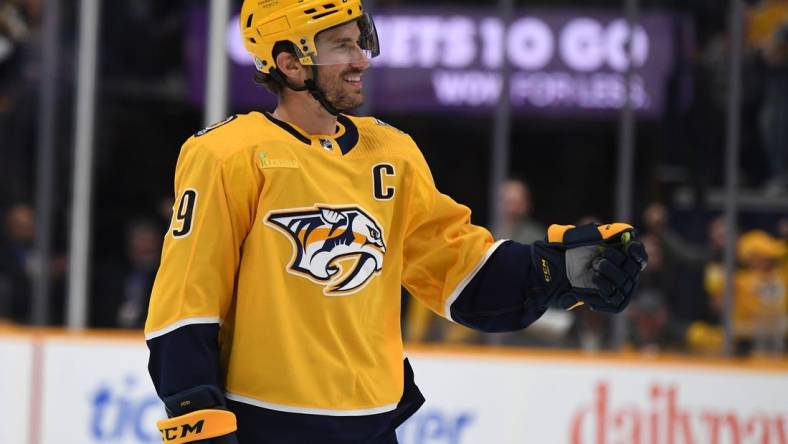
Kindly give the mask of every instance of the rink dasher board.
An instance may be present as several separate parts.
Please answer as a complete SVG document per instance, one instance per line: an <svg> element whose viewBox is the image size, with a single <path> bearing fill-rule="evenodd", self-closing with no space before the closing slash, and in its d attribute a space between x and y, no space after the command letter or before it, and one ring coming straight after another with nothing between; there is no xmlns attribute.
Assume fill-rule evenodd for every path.
<svg viewBox="0 0 788 444"><path fill-rule="evenodd" d="M598 358L571 352L492 352L480 349L446 351L436 347L417 347L409 352L418 384L428 400L422 409L398 430L401 444L453 443L474 444L485 442L517 443L615 444L620 442L668 444L699 443L785 443L788 438L788 364L777 360L773 366L699 365L697 360L675 360L668 362L643 358ZM148 353L141 335L0 334L0 444L35 444L150 443L161 442L154 424L164 413L147 374Z"/></svg>

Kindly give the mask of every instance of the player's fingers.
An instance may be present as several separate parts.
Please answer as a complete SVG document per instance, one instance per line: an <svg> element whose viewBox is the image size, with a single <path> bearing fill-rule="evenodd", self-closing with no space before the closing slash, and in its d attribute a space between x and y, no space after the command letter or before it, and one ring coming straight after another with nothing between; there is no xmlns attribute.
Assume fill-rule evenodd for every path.
<svg viewBox="0 0 788 444"><path fill-rule="evenodd" d="M616 287L613 283L606 279L602 277L596 272L592 277L592 281L598 290L601 295L607 299L609 294L610 295L616 292Z"/></svg>
<svg viewBox="0 0 788 444"><path fill-rule="evenodd" d="M612 305L618 305L623 298L623 296L616 285L611 282L597 273L595 273L592 280L599 292L599 296L604 303Z"/></svg>
<svg viewBox="0 0 788 444"><path fill-rule="evenodd" d="M645 248L641 242L636 241L632 241L622 249L618 247L610 246L606 248L599 256L609 260L620 267L626 270L629 274L633 274L634 270L641 271L647 266L648 257ZM635 267L627 264L634 262Z"/></svg>
<svg viewBox="0 0 788 444"><path fill-rule="evenodd" d="M601 295L612 304L618 304L631 295L634 289L634 281L619 273L614 273L613 277L604 263L601 268L608 273L595 273L592 280L599 290Z"/></svg>
<svg viewBox="0 0 788 444"><path fill-rule="evenodd" d="M602 260L594 262L596 274L597 274L611 282L615 286L619 287L623 286L630 277L628 273L619 266L606 259L602 259Z"/></svg>
<svg viewBox="0 0 788 444"><path fill-rule="evenodd" d="M629 278L633 278L638 275L641 270L641 264L636 260L632 258L628 258L620 267Z"/></svg>
<svg viewBox="0 0 788 444"><path fill-rule="evenodd" d="M602 260L606 260L623 271L628 277L633 278L641 271L641 264L634 258L627 255L623 252L615 248L609 248L592 261L592 267L595 271L599 271L599 265ZM639 254L638 250L635 254Z"/></svg>
<svg viewBox="0 0 788 444"><path fill-rule="evenodd" d="M608 260L609 263L612 264L623 272L626 276L631 277L636 276L641 270L641 265L636 260L632 258L627 256L623 256L623 261L618 261L619 258L616 254L616 260Z"/></svg>
<svg viewBox="0 0 788 444"><path fill-rule="evenodd" d="M597 287L605 293L606 297L614 297L618 291L626 293L629 289L627 285L628 278L625 272L608 260L604 259L598 262L597 270L592 277L592 280Z"/></svg>
<svg viewBox="0 0 788 444"><path fill-rule="evenodd" d="M625 248L627 255L638 263L639 267L641 271L645 270L648 262L648 256L644 246L641 242L633 241L628 244Z"/></svg>
<svg viewBox="0 0 788 444"><path fill-rule="evenodd" d="M628 259L627 255L619 248L614 246L610 246L603 249L605 250L599 255L605 259L606 259L619 266L622 266Z"/></svg>
<svg viewBox="0 0 788 444"><path fill-rule="evenodd" d="M607 273L611 272L609 269L611 262L600 255L592 261L592 268L593 270L592 281L599 292L601 298L602 298L607 302L614 294L618 286L618 279L611 279L603 276L600 271L604 267Z"/></svg>
<svg viewBox="0 0 788 444"><path fill-rule="evenodd" d="M588 302L589 307L596 311L614 313L619 313L625 309L628 305L636 288L636 284L629 281L622 287L617 286L610 282L608 279L597 273L593 278L594 283L600 290L600 296L598 301L594 302ZM603 298L602 294L604 292L608 294Z"/></svg>

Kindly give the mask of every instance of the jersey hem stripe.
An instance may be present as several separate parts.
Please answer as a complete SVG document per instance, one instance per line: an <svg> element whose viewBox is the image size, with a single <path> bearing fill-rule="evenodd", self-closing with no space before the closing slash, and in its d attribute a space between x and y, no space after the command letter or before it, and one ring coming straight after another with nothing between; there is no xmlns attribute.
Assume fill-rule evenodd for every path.
<svg viewBox="0 0 788 444"><path fill-rule="evenodd" d="M162 336L185 326L197 324L221 324L221 320L217 317L194 317L180 320L167 326L162 329L145 334L146 341Z"/></svg>
<svg viewBox="0 0 788 444"><path fill-rule="evenodd" d="M343 410L333 409L325 409L301 407L272 403L227 392L224 395L229 399L238 402L272 410L290 413L331 416L365 416L389 412L396 409L398 403L388 404L383 406L366 409Z"/></svg>
<svg viewBox="0 0 788 444"><path fill-rule="evenodd" d="M479 263L458 285L445 302L444 311L444 317L452 322L456 322L451 316L451 306L457 299L465 288L486 263L499 246L509 240L503 239L493 244L488 250L485 255Z"/></svg>

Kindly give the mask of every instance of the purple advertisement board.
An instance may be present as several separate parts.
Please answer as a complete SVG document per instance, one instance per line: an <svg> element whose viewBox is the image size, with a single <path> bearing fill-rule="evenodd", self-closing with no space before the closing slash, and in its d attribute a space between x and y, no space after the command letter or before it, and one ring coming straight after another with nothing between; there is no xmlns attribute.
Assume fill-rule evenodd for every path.
<svg viewBox="0 0 788 444"><path fill-rule="evenodd" d="M381 55L373 60L372 68L365 74L366 93L375 112L445 112L487 114L495 106L507 81L512 108L515 114L583 118L614 118L625 103L627 70L630 62L627 49L629 27L619 11L588 9L531 9L519 11L509 24L484 9L425 8L377 11L374 15L381 42ZM634 74L629 96L641 117L658 117L664 109L667 81L674 68L678 44L675 29L680 16L666 12L643 12L634 33L632 59ZM243 108L272 107L275 98L252 80L255 67L243 46L236 16L228 28L227 49L231 62L230 89L233 106ZM190 17L188 52L190 98L194 104L202 104L204 93L207 24L206 9L194 9ZM503 75L503 66L508 66L508 73Z"/></svg>

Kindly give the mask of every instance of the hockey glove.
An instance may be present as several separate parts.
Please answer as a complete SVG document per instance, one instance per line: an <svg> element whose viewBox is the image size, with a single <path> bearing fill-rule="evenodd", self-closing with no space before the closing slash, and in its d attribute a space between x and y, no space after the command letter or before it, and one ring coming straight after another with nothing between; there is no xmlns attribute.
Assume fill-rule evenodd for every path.
<svg viewBox="0 0 788 444"><path fill-rule="evenodd" d="M569 310L585 304L595 311L617 313L626 308L636 288L639 274L647 266L647 256L642 243L633 240L636 231L629 224L615 223L606 225L591 224L578 227L553 225L549 227L547 241L537 241L532 246L532 259L539 284L543 289L538 300L541 307L556 306Z"/></svg>
<svg viewBox="0 0 788 444"><path fill-rule="evenodd" d="M156 423L165 444L201 443L205 444L239 444L234 432L237 428L235 415L224 408L224 397L218 389L212 386L207 385L194 388L163 399L169 418Z"/></svg>

